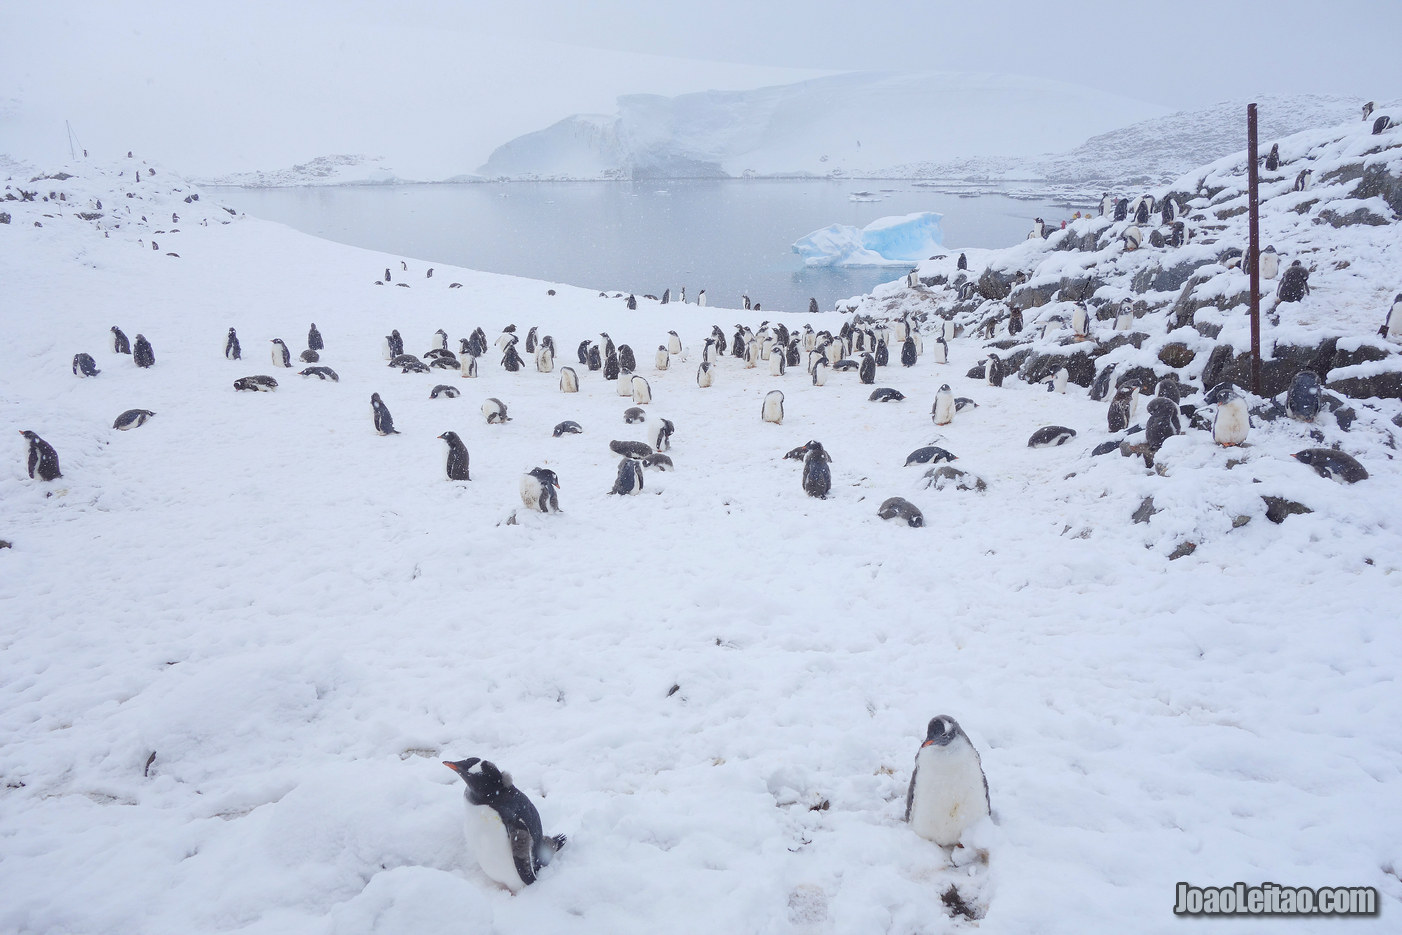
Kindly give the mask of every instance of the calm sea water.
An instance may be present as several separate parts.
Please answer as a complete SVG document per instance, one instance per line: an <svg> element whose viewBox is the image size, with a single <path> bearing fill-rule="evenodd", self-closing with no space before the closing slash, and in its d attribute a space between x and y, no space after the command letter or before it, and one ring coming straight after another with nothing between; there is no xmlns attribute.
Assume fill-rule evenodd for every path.
<svg viewBox="0 0 1402 935"><path fill-rule="evenodd" d="M906 268L805 268L789 246L804 234L836 222L862 227L880 217L923 211L941 212L946 248L1007 246L1025 237L1035 216L1058 220L1072 213L1065 205L992 194L969 195L899 182L808 180L669 180L634 182L526 182L221 190L221 196L235 208L327 239L408 257L608 291L659 295L685 287L690 301L704 287L711 305L738 306L744 293L768 309L790 312L806 311L811 296L824 308L903 275ZM863 190L878 201L856 201L850 196Z"/></svg>

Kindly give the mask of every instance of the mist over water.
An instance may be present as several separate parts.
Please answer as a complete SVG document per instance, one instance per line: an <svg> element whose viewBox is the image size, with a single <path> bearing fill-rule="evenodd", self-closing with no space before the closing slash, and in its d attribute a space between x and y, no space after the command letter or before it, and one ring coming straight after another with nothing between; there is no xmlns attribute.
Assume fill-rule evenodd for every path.
<svg viewBox="0 0 1402 935"><path fill-rule="evenodd" d="M684 286L689 301L704 287L710 305L740 306L744 294L770 311L803 312L814 297L822 309L903 275L907 268L805 268L789 246L804 235L835 222L861 227L878 218L921 211L941 212L946 249L1003 247L1025 238L1037 215L1053 226L1075 210L1053 202L1016 199L1003 194L961 194L902 181L846 180L746 180L726 179L610 182L530 182L249 189L220 189L221 196L235 209L335 241L428 261L614 292L660 295L669 288L675 300ZM855 192L868 192L879 201L853 201Z"/></svg>

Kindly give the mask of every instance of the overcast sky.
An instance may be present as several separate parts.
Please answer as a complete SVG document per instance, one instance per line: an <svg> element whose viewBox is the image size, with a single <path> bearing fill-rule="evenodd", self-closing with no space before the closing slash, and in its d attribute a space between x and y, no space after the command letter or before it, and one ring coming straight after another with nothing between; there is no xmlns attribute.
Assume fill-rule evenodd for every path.
<svg viewBox="0 0 1402 935"><path fill-rule="evenodd" d="M1402 34L1402 0L1275 1L1185 0L1159 6L1115 0L808 0L804 3L745 0L516 0L488 3L459 0L256 0L215 4L191 0L0 0L0 152L47 163L68 152L64 120L70 120L82 144L104 152L136 148L194 175L284 166L326 153L380 152L406 169L411 156L434 157L420 171L445 174L476 169L497 145L577 112L612 113L617 94L751 88L840 71L970 71L1051 77L1177 109L1265 94L1316 92L1387 100L1402 97L1397 40Z"/></svg>

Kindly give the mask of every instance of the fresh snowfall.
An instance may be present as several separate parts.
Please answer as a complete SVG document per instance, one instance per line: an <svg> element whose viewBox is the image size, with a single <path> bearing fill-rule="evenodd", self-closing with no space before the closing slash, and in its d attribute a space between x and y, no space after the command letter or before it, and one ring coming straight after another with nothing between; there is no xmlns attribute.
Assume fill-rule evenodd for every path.
<svg viewBox="0 0 1402 935"><path fill-rule="evenodd" d="M1402 905L1402 664L1399 345L1376 333L1402 284L1402 130L1372 131L1352 120L1280 139L1278 168L1264 171L1263 236L1281 258L1265 289L1266 395L1246 392L1245 159L1239 152L1154 190L1111 192L1109 211L1002 250L937 253L894 282L831 311L744 310L738 296L712 296L709 308L474 272L327 243L238 213L144 155L10 174L0 206L0 278L6 307L0 397L13 448L0 465L0 931L15 933L692 933L1183 932L1193 922L1173 915L1176 883L1376 887L1380 914L1347 920L1311 916L1219 923L1282 932L1393 932ZM508 771L565 846L534 883L514 894L480 870L464 839L463 782L441 763L482 756ZM903 818L915 756L935 715L955 717L981 756L992 810L949 847L921 838ZM610 342L629 345L651 393L641 422L624 422L635 400L578 359ZM645 469L639 496L611 495L621 462L610 441L653 441L667 419L672 470ZM1244 445L1216 445L1207 388L1231 379L1253 414ZM1182 432L1148 445L1144 410L1174 377ZM1313 422L1283 411L1284 389L1307 362L1325 385ZM827 497L805 493L802 463L782 457L813 440L832 456ZM1290 456L1310 448L1353 455L1369 477L1346 484ZM520 478L535 467L556 472L560 513L526 510ZM428 364L440 328L460 367L387 366L385 336L397 331L411 360ZM29 476L26 430L57 452L60 477ZM782 324L802 361L783 373L760 353ZM884 343L890 359L866 385L860 369L808 365L820 356L862 363ZM752 357L719 356L703 388L697 374L715 330ZM113 326L152 345L149 369L113 349ZM1296 259L1309 270L1309 294L1282 302L1275 291ZM975 404L936 426L931 407L943 385ZM446 479L448 430L468 449L470 480ZM877 516L892 496L918 507L923 526ZM557 348L547 373L526 350L533 329ZM1155 203L1150 221L1114 220L1116 202ZM933 444L958 460L906 465L908 454ZM1075 430L1063 445L1028 447L1048 425ZM371 393L392 412L395 434L376 433ZM326 342L316 363L300 361L313 321ZM766 393L784 393L782 422L761 419ZM524 368L499 365L511 325ZM239 392L236 380L273 376L273 392ZM1112 431L1111 396L1139 410ZM460 352L476 328L489 340L479 359ZM125 431L113 421L132 408L155 414ZM500 400L510 420L489 425L481 407ZM275 338L290 348L291 368L274 365ZM563 367L578 372L578 393L561 392ZM990 352L1007 372L990 386ZM919 356L903 367L906 331ZM233 327L242 358L223 352Z"/></svg>

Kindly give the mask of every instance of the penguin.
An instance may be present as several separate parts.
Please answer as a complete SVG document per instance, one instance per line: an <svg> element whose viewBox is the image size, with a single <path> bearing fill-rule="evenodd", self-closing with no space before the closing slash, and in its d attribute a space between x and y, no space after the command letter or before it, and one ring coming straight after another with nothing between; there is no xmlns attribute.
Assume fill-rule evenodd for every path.
<svg viewBox="0 0 1402 935"><path fill-rule="evenodd" d="M278 384L274 377L263 375L254 375L235 380L233 386L236 391L271 392L277 388Z"/></svg>
<svg viewBox="0 0 1402 935"><path fill-rule="evenodd" d="M988 385L995 387L1003 386L1004 372L1002 363L996 354L990 353L985 370L985 378Z"/></svg>
<svg viewBox="0 0 1402 935"><path fill-rule="evenodd" d="M675 426L671 420L663 418L651 431L651 444L654 450L658 452L670 450L670 439L675 431Z"/></svg>
<svg viewBox="0 0 1402 935"><path fill-rule="evenodd" d="M1041 217L1035 218L1027 239L1044 239L1045 223Z"/></svg>
<svg viewBox="0 0 1402 935"><path fill-rule="evenodd" d="M299 356L300 362L309 363L318 363L320 359L319 352L309 348L302 351ZM456 360L454 359L452 366L456 369Z"/></svg>
<svg viewBox="0 0 1402 935"><path fill-rule="evenodd" d="M680 296L679 300L680 304L686 304L686 291L684 286L680 288Z"/></svg>
<svg viewBox="0 0 1402 935"><path fill-rule="evenodd" d="M942 447L934 446L925 446L912 451L905 460L904 467L913 464L925 464L930 463L937 464L957 460L957 456Z"/></svg>
<svg viewBox="0 0 1402 935"><path fill-rule="evenodd" d="M935 340L932 350L932 357L935 363L944 364L948 362L948 343L945 337L942 335Z"/></svg>
<svg viewBox="0 0 1402 935"><path fill-rule="evenodd" d="M668 369L670 360L670 355L665 345L659 345L658 349L655 356L655 368L659 371Z"/></svg>
<svg viewBox="0 0 1402 935"><path fill-rule="evenodd" d="M156 413L142 409L129 409L120 414L114 421L113 428L124 431L143 425Z"/></svg>
<svg viewBox="0 0 1402 935"><path fill-rule="evenodd" d="M819 357L815 360L811 370L811 383L815 386L824 386L831 367L825 358Z"/></svg>
<svg viewBox="0 0 1402 935"><path fill-rule="evenodd" d="M943 337L946 342L954 340L956 336L957 327L952 319L945 319L943 323Z"/></svg>
<svg viewBox="0 0 1402 935"><path fill-rule="evenodd" d="M954 397L954 404L956 413L969 409L977 408L978 404L970 398L966 397Z"/></svg>
<svg viewBox="0 0 1402 935"><path fill-rule="evenodd" d="M1374 110L1375 106L1375 102L1369 101L1362 106L1362 121L1367 122Z"/></svg>
<svg viewBox="0 0 1402 935"><path fill-rule="evenodd" d="M432 339L431 349L438 350L447 349L448 336L445 330L440 328L436 330Z"/></svg>
<svg viewBox="0 0 1402 935"><path fill-rule="evenodd" d="M705 388L713 386L714 370L710 362L703 362L698 368L696 379L698 387Z"/></svg>
<svg viewBox="0 0 1402 935"><path fill-rule="evenodd" d="M937 392L932 409L932 419L935 425L945 425L952 423L956 410L955 397L949 385L944 383Z"/></svg>
<svg viewBox="0 0 1402 935"><path fill-rule="evenodd" d="M774 352L770 354L769 362L771 375L776 376L783 376L786 371L786 356L782 353Z"/></svg>
<svg viewBox="0 0 1402 935"><path fill-rule="evenodd" d="M234 327L230 327L227 334L224 355L228 360L241 360L241 346Z"/></svg>
<svg viewBox="0 0 1402 935"><path fill-rule="evenodd" d="M402 355L391 362L391 366L401 369L401 373L427 373L430 368L420 360L412 355Z"/></svg>
<svg viewBox="0 0 1402 935"><path fill-rule="evenodd" d="M1089 398L1094 401L1101 401L1109 394L1110 384L1116 365L1111 363L1099 371L1093 381L1089 394Z"/></svg>
<svg viewBox="0 0 1402 935"><path fill-rule="evenodd" d="M1274 279L1278 275L1279 257L1273 246L1268 245L1261 252L1258 259L1259 274L1262 279Z"/></svg>
<svg viewBox="0 0 1402 935"><path fill-rule="evenodd" d="M465 356L460 361L461 374L463 378L476 378L478 375L478 358L475 356Z"/></svg>
<svg viewBox="0 0 1402 935"><path fill-rule="evenodd" d="M501 362L501 366L509 372L518 372L523 368L524 362L517 351L514 343L507 346L503 354Z"/></svg>
<svg viewBox="0 0 1402 935"><path fill-rule="evenodd" d="M1121 307L1117 313L1115 319L1114 330L1118 332L1127 332L1133 330L1135 322L1135 315L1132 307ZM1090 333L1087 328L1087 335Z"/></svg>
<svg viewBox="0 0 1402 935"><path fill-rule="evenodd" d="M528 509L544 513L561 512L556 491L561 485L554 471L543 468L534 468L521 477L520 490L523 502Z"/></svg>
<svg viewBox="0 0 1402 935"><path fill-rule="evenodd" d="M1371 131L1372 135L1379 135L1394 125L1391 119L1388 115L1380 115L1374 120Z"/></svg>
<svg viewBox="0 0 1402 935"><path fill-rule="evenodd" d="M148 368L153 366L155 362L153 349L149 341L141 334L136 334L133 352L134 361L139 368Z"/></svg>
<svg viewBox="0 0 1402 935"><path fill-rule="evenodd" d="M1168 438L1180 434L1181 428L1176 405L1171 401L1161 397L1155 397L1147 406L1148 417L1145 424L1145 442L1153 452L1157 452Z"/></svg>
<svg viewBox="0 0 1402 935"><path fill-rule="evenodd" d="M1064 426L1050 425L1038 429L1028 438L1027 447L1035 449L1039 448L1056 447L1064 444L1077 434L1075 430Z"/></svg>
<svg viewBox="0 0 1402 935"><path fill-rule="evenodd" d="M667 454L655 453L641 459L640 463L645 467L652 467L664 472L674 470L675 466L672 460Z"/></svg>
<svg viewBox="0 0 1402 935"><path fill-rule="evenodd" d="M641 459L654 454L652 447L645 442L628 440L613 440L609 442L610 450L624 457L629 458Z"/></svg>
<svg viewBox="0 0 1402 935"><path fill-rule="evenodd" d="M529 330L526 338L525 349L527 353L534 353L538 345L538 326L532 326Z"/></svg>
<svg viewBox="0 0 1402 935"><path fill-rule="evenodd" d="M1243 443L1249 434L1249 411L1244 398L1236 391L1236 387L1229 382L1223 382L1212 388L1203 398L1205 404L1216 404L1217 409L1213 422L1213 436L1216 443L1225 447L1237 446Z"/></svg>
<svg viewBox="0 0 1402 935"><path fill-rule="evenodd" d="M1368 479L1369 475L1365 468L1353 457L1343 452L1325 448L1316 448L1301 451L1290 455L1296 460L1311 467L1322 477L1342 483L1351 484Z"/></svg>
<svg viewBox="0 0 1402 935"><path fill-rule="evenodd" d="M635 404L640 405L650 404L652 399L651 395L650 386L647 380L640 376L634 375L631 379L633 400Z"/></svg>
<svg viewBox="0 0 1402 935"><path fill-rule="evenodd" d="M877 341L873 356L874 356L876 366L883 367L889 365L889 349L888 344L885 340Z"/></svg>
<svg viewBox="0 0 1402 935"><path fill-rule="evenodd" d="M802 484L804 491L811 497L825 499L831 489L831 475L827 464L831 459L821 444L815 441L809 441L803 463Z"/></svg>
<svg viewBox="0 0 1402 935"><path fill-rule="evenodd" d="M552 433L552 437L560 437L566 434L581 434L583 430L579 423L572 420L567 420L559 423L555 426Z"/></svg>
<svg viewBox="0 0 1402 935"><path fill-rule="evenodd" d="M1384 322L1377 332L1380 336L1392 341L1402 341L1402 293L1398 293L1386 316Z"/></svg>
<svg viewBox="0 0 1402 935"><path fill-rule="evenodd" d="M97 369L93 357L89 354L80 352L74 356L72 363L72 371L74 375L79 375L83 377L90 377L98 375L101 371Z"/></svg>
<svg viewBox="0 0 1402 935"><path fill-rule="evenodd" d="M958 258L956 265L957 270L968 270L968 261L965 253L961 253Z"/></svg>
<svg viewBox="0 0 1402 935"><path fill-rule="evenodd" d="M1279 302L1297 302L1310 293L1308 282L1309 273L1298 258L1280 275L1277 296Z"/></svg>
<svg viewBox="0 0 1402 935"><path fill-rule="evenodd" d="M617 396L625 398L631 398L633 394L633 383L632 385L633 374L620 370L619 374L615 382L615 390Z"/></svg>
<svg viewBox="0 0 1402 935"><path fill-rule="evenodd" d="M1155 396L1167 399L1177 404L1184 394L1182 387L1175 374L1170 373L1158 382Z"/></svg>
<svg viewBox="0 0 1402 935"><path fill-rule="evenodd" d="M909 527L920 528L924 526L924 518L918 507L901 497L892 497L882 502L878 510L878 516L884 520L897 519L904 520Z"/></svg>
<svg viewBox="0 0 1402 935"><path fill-rule="evenodd" d="M1120 238L1123 243L1126 252L1137 250L1142 245L1143 239L1143 235L1141 229L1136 226L1132 225L1124 230Z"/></svg>
<svg viewBox="0 0 1402 935"><path fill-rule="evenodd" d="M404 354L404 346L402 338L397 329L393 329L390 334L384 337L383 351L386 360L391 360L396 357Z"/></svg>
<svg viewBox="0 0 1402 935"><path fill-rule="evenodd" d="M1279 152L1279 143L1274 143L1265 159L1264 167L1268 171L1273 172L1278 170L1281 163Z"/></svg>
<svg viewBox="0 0 1402 935"><path fill-rule="evenodd" d="M676 331L669 331L666 349L671 354L680 354L682 350L682 345L679 337Z"/></svg>
<svg viewBox="0 0 1402 935"><path fill-rule="evenodd" d="M637 310L637 301L635 295L630 293L626 301L626 307L630 310Z"/></svg>
<svg viewBox="0 0 1402 935"><path fill-rule="evenodd" d="M553 351L550 345L546 343L540 343L535 352L535 364L536 368L539 373L549 373L553 371Z"/></svg>
<svg viewBox="0 0 1402 935"><path fill-rule="evenodd" d="M41 480L52 481L62 476L56 450L48 443L31 430L24 430L20 432L29 442L28 454L28 475L32 480L36 475L36 471Z"/></svg>
<svg viewBox="0 0 1402 935"><path fill-rule="evenodd" d="M611 495L636 495L641 493L644 485L643 474L643 466L640 460L628 457L624 457L619 463L615 482L610 492Z"/></svg>
<svg viewBox="0 0 1402 935"><path fill-rule="evenodd" d="M613 341L610 336L606 333L601 332L602 342L600 346L603 357L616 356L617 352Z"/></svg>
<svg viewBox="0 0 1402 935"><path fill-rule="evenodd" d="M400 433L394 428L391 414L378 393L372 393L371 404L373 422L376 432L382 436Z"/></svg>
<svg viewBox="0 0 1402 935"><path fill-rule="evenodd" d="M641 423L646 421L646 414L644 410L639 407L635 406L625 410L624 415L624 420L625 424L634 424Z"/></svg>
<svg viewBox="0 0 1402 935"><path fill-rule="evenodd" d="M299 371L299 375L306 376L315 376L324 381L328 379L334 382L339 382L339 376L333 369L323 366L313 366Z"/></svg>
<svg viewBox="0 0 1402 935"><path fill-rule="evenodd" d="M784 394L778 390L773 390L766 394L762 408L762 417L763 421L775 424L782 424L784 416Z"/></svg>
<svg viewBox="0 0 1402 935"><path fill-rule="evenodd" d="M1127 219L1128 211L1128 199L1120 198L1115 201L1113 212L1113 221L1123 221Z"/></svg>
<svg viewBox="0 0 1402 935"><path fill-rule="evenodd" d="M114 325L110 330L112 334L112 349L114 353L123 354L132 354L131 346L126 335L121 331L119 327Z"/></svg>
<svg viewBox="0 0 1402 935"><path fill-rule="evenodd" d="M446 464L446 472L448 480L470 480L469 471L469 454L464 443L456 433L451 431L446 431L437 437L445 441L448 447L448 452Z"/></svg>
<svg viewBox="0 0 1402 935"><path fill-rule="evenodd" d="M1100 215L1105 216L1110 215L1114 209L1115 200L1113 196L1108 193L1104 193L1100 203Z"/></svg>
<svg viewBox="0 0 1402 935"><path fill-rule="evenodd" d="M290 352L285 343L280 338L273 338L270 343L272 344L271 353L272 362L275 367L287 368L291 368L291 357Z"/></svg>
<svg viewBox="0 0 1402 935"><path fill-rule="evenodd" d="M1089 317L1088 310L1083 302L1077 302L1074 306L1072 312L1072 326L1073 334L1079 337L1086 337L1089 333Z"/></svg>
<svg viewBox="0 0 1402 935"><path fill-rule="evenodd" d="M578 363L588 367L589 359L589 351L590 343L587 339L580 342L577 348Z"/></svg>
<svg viewBox="0 0 1402 935"><path fill-rule="evenodd" d="M435 399L441 396L451 399L460 397L460 391L453 387L443 384L439 384L432 389L430 395L430 399Z"/></svg>
<svg viewBox="0 0 1402 935"><path fill-rule="evenodd" d="M1319 376L1311 370L1301 370L1294 377L1287 393L1285 408L1288 415L1294 419L1306 422L1313 422L1320 409L1322 397L1322 392Z"/></svg>
<svg viewBox="0 0 1402 935"><path fill-rule="evenodd" d="M493 763L475 757L445 764L461 777L467 785L464 794L467 812L466 833L469 847L482 872L515 893L537 880L539 872L566 843L565 835L544 836L538 811L525 794L515 787L509 774L500 771ZM544 471L552 477L554 472Z"/></svg>
<svg viewBox="0 0 1402 935"><path fill-rule="evenodd" d="M626 344L618 345L618 354L620 370L629 373L635 372L637 369L636 359L633 351L630 346Z"/></svg>
<svg viewBox="0 0 1402 935"><path fill-rule="evenodd" d="M576 372L573 368L567 366L561 368L560 385L561 392L566 393L578 393L578 380Z"/></svg>
<svg viewBox="0 0 1402 935"><path fill-rule="evenodd" d="M1137 224L1147 224L1149 220L1150 212L1149 200L1145 199L1140 199L1134 213L1134 219Z"/></svg>
<svg viewBox="0 0 1402 935"><path fill-rule="evenodd" d="M1066 387L1069 377L1069 371L1064 367L1043 381L1047 386L1048 392L1054 392L1064 394L1066 393Z"/></svg>
<svg viewBox="0 0 1402 935"><path fill-rule="evenodd" d="M499 398L490 397L482 404L481 411L488 424L500 424L511 420L507 413L507 407Z"/></svg>
<svg viewBox="0 0 1402 935"><path fill-rule="evenodd" d="M311 323L309 328L307 344L308 349L319 351L324 349L324 343L323 338L315 323Z"/></svg>
<svg viewBox="0 0 1402 935"><path fill-rule="evenodd" d="M925 739L917 753L906 800L905 819L917 834L942 846L957 846L966 830L990 815L991 805L986 777L982 769L979 754L954 718L942 714L930 721Z"/></svg>
<svg viewBox="0 0 1402 935"><path fill-rule="evenodd" d="M1117 389L1107 411L1107 430L1112 433L1120 432L1129 427L1133 413L1134 395L1138 392L1138 388L1132 384L1126 384Z"/></svg>
<svg viewBox="0 0 1402 935"><path fill-rule="evenodd" d="M871 354L863 354L858 370L859 378L860 383L868 385L874 384L874 380L876 368L875 360Z"/></svg>
<svg viewBox="0 0 1402 935"><path fill-rule="evenodd" d="M698 292L697 299L697 303L698 307L706 307L707 303L707 294L704 288Z"/></svg>
<svg viewBox="0 0 1402 935"><path fill-rule="evenodd" d="M671 299L670 288L666 288L660 300L660 304L669 304Z"/></svg>
<svg viewBox="0 0 1402 935"><path fill-rule="evenodd" d="M389 268L386 268L383 277L383 281L388 282L392 281L391 276L391 272Z"/></svg>
<svg viewBox="0 0 1402 935"><path fill-rule="evenodd" d="M886 387L882 387L873 391L869 396L869 401L876 402L902 401L906 398L903 394L893 388Z"/></svg>
<svg viewBox="0 0 1402 935"><path fill-rule="evenodd" d="M712 337L708 337L703 344L702 357L702 363L713 364L718 362L720 356L717 350L716 340Z"/></svg>
<svg viewBox="0 0 1402 935"><path fill-rule="evenodd" d="M1167 240L1169 246L1177 248L1184 246L1187 242L1189 237L1185 221L1181 220L1177 220L1172 223L1171 233Z"/></svg>
<svg viewBox="0 0 1402 935"><path fill-rule="evenodd" d="M616 354L610 354L605 357L603 369L603 375L605 380L612 381L616 381L620 374L619 360Z"/></svg>
<svg viewBox="0 0 1402 935"><path fill-rule="evenodd" d="M1312 181L1312 169L1305 168L1299 173L1294 184L1294 191L1298 192L1302 192L1308 189Z"/></svg>

